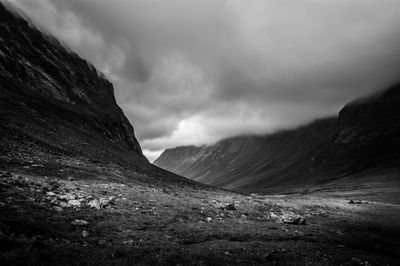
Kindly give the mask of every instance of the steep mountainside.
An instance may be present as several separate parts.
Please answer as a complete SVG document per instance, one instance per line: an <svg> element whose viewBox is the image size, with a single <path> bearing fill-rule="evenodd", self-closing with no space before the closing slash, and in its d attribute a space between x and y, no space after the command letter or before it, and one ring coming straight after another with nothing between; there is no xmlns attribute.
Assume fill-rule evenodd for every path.
<svg viewBox="0 0 400 266"><path fill-rule="evenodd" d="M150 164L143 155L139 144L135 137L133 128L116 102L112 84L89 63L74 53L66 49L53 37L44 34L20 16L0 3L0 163L12 160L22 162L53 162L84 160L88 162L102 164L116 164L143 173L171 178L183 179Z"/></svg>
<svg viewBox="0 0 400 266"><path fill-rule="evenodd" d="M292 130L288 130L265 136L243 136L225 139L213 145L199 147L191 146L168 149L155 161L155 165L203 183L245 192L265 192L302 191L320 186L338 179L346 180L351 176L359 176L362 172L399 166L400 142L400 125L398 121L400 109L400 86L396 85L383 92L350 103L344 107L339 114L339 118L330 118L316 121L308 125Z"/></svg>
<svg viewBox="0 0 400 266"><path fill-rule="evenodd" d="M119 162L137 164L143 164L147 162L135 137L133 129L126 117L116 103L112 84L90 64L75 54L68 51L54 38L44 35L22 18L8 11L4 6L0 4L0 87L1 147L0 152L4 154L15 153L19 151L25 153L47 153L81 155L90 157L94 160L113 160Z"/></svg>

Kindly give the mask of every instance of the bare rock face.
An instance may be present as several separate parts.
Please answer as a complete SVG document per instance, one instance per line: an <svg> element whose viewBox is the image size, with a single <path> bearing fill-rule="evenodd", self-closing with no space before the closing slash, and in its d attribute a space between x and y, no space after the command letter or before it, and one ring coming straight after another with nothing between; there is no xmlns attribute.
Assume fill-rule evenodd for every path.
<svg viewBox="0 0 400 266"><path fill-rule="evenodd" d="M399 121L400 113L400 84L395 84L387 89L374 94L368 97L360 98L348 104L339 112L338 127L334 142L339 154L355 159L361 165L365 167L379 167L382 165L397 165L399 161L400 147L400 125Z"/></svg>
<svg viewBox="0 0 400 266"><path fill-rule="evenodd" d="M338 126L338 133L335 139L335 143L339 145L344 144L354 146L370 146L375 142L379 142L379 146L387 148L387 144L391 147L400 145L398 135L400 128L398 118L400 114L400 84L396 84L386 90L367 97L358 99L346 105L339 113Z"/></svg>
<svg viewBox="0 0 400 266"><path fill-rule="evenodd" d="M256 192L281 192L287 190L304 190L337 180L347 180L342 184L347 185L349 176L360 176L364 172L379 171L400 166L400 83L388 89L367 97L359 99L348 104L340 111L339 117L320 120L298 128L264 136L241 136L222 140L213 145L198 147L191 146L168 149L155 161L156 165L176 173L207 184L249 193Z"/></svg>
<svg viewBox="0 0 400 266"><path fill-rule="evenodd" d="M0 155L38 154L66 154L76 156L83 156L96 160L136 165L146 165L147 161L143 155L140 146L135 137L133 128L117 104L115 98L112 84L89 63L72 52L64 48L56 39L41 32L21 17L11 12L0 3L0 143Z"/></svg>

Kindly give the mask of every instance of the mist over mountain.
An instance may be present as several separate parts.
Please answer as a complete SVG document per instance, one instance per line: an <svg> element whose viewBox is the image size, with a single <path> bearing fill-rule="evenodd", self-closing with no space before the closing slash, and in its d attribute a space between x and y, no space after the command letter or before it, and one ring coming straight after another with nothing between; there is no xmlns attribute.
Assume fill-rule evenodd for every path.
<svg viewBox="0 0 400 266"><path fill-rule="evenodd" d="M197 147L193 146L179 147L166 150L154 163L159 166L173 172L207 184L220 187L248 193L283 192L302 192L325 185L330 182L347 183L350 176L364 172L400 166L398 157L400 153L399 139L400 129L398 121L400 109L400 86L397 84L376 94L353 101L348 104L339 112L339 116L320 120L297 128L263 136L240 136L222 140L213 145Z"/></svg>
<svg viewBox="0 0 400 266"><path fill-rule="evenodd" d="M42 28L53 28L45 24L38 26L29 17L10 5L4 5L0 2L0 265L286 265L398 265L400 251L399 137L400 85L395 85L382 92L355 101L345 106L336 117L328 117L300 127L268 135L231 137L208 146L189 146L166 150L155 164L185 176L178 175L151 164L145 157L146 147L155 153L166 143L143 143L117 103L112 82L119 79L109 71L104 75L85 59L88 53L68 48ZM201 131L202 127L190 120L169 120L170 115L154 118L169 108L161 105L166 103L175 109L190 113L193 103L185 99L207 100L196 98L205 93L190 82L190 76L203 79L201 73L185 64L178 64L178 71L172 67L177 62L166 60L160 75L168 80L169 74L182 86L178 88L186 97L176 101L173 82L160 94L158 85L166 85L163 78L154 83L153 89L137 107L132 102L133 93L129 98L130 105L120 105L131 114L138 112L143 121L132 120L136 130L148 126L141 132L151 140L161 135L167 136L178 121L180 130L170 140L185 143L200 136L218 138L219 134L237 132L231 122L250 120L239 125L240 132L259 132L272 125L259 124L259 119L264 113L250 107L257 115L249 118L248 105L213 102L214 109L208 116L221 116L205 124L211 135ZM150 3L149 10L157 3L162 7L170 8L170 2L146 1L80 1L12 0L35 10L42 6L45 14L57 4L61 7L88 7L95 11L103 10L109 15L119 9L136 19L129 7L133 4ZM202 21L207 20L206 28L214 22L189 1L177 0L174 5L185 6ZM70 13L68 17L74 31L59 34L79 39L79 29L75 28L74 14ZM231 81L238 87L247 88L242 76L235 74ZM154 31L137 22L134 26L157 35L160 30ZM93 43L97 49L105 44L99 36ZM246 65L241 57L232 57L239 66ZM294 105L288 104L288 108L309 117ZM130 75L130 61L128 66L120 65L126 75ZM192 17L175 8L172 14L184 14L186 20ZM107 28L114 23L104 21L96 26ZM288 124L302 124L296 115ZM280 117L281 110L274 108L278 106L268 106ZM132 48L139 43L131 41L123 43ZM168 15L156 24L168 24ZM139 66L144 62L132 56L137 59L131 67ZM182 34L180 28L172 26L178 37ZM203 27L194 31L189 27L187 33L197 34ZM145 13L142 17L151 22L153 17ZM95 31L85 31L90 37L97 36ZM152 75L146 70L142 82ZM317 102L318 110L329 110ZM160 108L149 116L145 111ZM268 104L253 94L263 106ZM237 90L240 99L246 91ZM92 15L100 21L106 16ZM288 94L297 98L288 86ZM147 93L143 86L136 91ZM92 54L104 51L93 49ZM235 118L231 121L224 112ZM117 8L107 12L109 6ZM133 23L128 23L129 32ZM165 35L156 39L165 40Z"/></svg>
<svg viewBox="0 0 400 266"><path fill-rule="evenodd" d="M8 0L24 11L34 21L104 72L113 83L117 101L127 117L135 127L135 134L145 154L152 162L164 149L178 146L210 144L224 138L245 134L262 134L274 132L283 128L293 128L316 119L334 115L344 104L357 97L377 90L395 82L400 74L400 1L388 0L382 3L375 0L325 1L312 0L283 2L279 0L255 0L251 1L235 0L180 0L158 1L130 0Z"/></svg>

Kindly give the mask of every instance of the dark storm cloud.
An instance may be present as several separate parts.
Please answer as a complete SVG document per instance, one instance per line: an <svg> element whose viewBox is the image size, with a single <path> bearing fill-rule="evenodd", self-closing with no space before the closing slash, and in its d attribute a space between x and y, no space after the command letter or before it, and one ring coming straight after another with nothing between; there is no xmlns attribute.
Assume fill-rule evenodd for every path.
<svg viewBox="0 0 400 266"><path fill-rule="evenodd" d="M99 68L113 81L118 101L133 124L137 135L147 155L152 158L165 148L178 145L210 143L224 137L247 133L263 133L298 125L312 119L336 113L341 106L351 99L383 87L400 78L400 2L396 0L306 0L300 1L278 0L255 0L251 1L233 0L168 0L13 0L13 2L41 25Z"/></svg>

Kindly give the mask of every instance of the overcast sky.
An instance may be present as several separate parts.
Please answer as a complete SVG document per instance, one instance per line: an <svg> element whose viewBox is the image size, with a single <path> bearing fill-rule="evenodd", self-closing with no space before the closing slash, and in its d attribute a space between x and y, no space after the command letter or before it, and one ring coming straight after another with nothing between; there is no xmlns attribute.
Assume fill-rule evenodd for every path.
<svg viewBox="0 0 400 266"><path fill-rule="evenodd" d="M138 139L146 156L152 161L166 148L182 145L211 143L222 138L240 134L272 132L282 128L293 127L311 120L336 113L345 103L354 98L384 87L400 79L400 0L394 0L210 0L10 0L17 6L27 13L35 22L58 38L105 73L114 85L118 102L133 125Z"/></svg>

